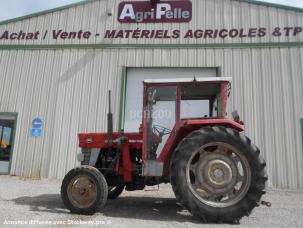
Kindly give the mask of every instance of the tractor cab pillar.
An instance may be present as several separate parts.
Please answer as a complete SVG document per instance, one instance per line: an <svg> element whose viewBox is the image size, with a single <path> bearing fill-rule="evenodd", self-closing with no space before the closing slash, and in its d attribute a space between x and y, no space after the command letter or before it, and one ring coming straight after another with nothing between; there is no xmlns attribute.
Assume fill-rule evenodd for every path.
<svg viewBox="0 0 303 228"><path fill-rule="evenodd" d="M154 86L146 86L145 89L144 116L144 144L143 157L146 158L144 166L144 176L162 176L163 165L161 161L156 161L161 152L175 125L177 119L176 115L178 107L177 106L177 86L168 86L156 85Z"/></svg>

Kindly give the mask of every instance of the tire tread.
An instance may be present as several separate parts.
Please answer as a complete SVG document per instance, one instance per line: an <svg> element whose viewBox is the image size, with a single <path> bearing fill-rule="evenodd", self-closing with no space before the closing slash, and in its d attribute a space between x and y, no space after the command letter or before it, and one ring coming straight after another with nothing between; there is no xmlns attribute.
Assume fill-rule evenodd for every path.
<svg viewBox="0 0 303 228"><path fill-rule="evenodd" d="M268 178L265 170L266 164L264 160L260 155L260 150L253 144L249 138L235 130L230 128L226 128L222 126L217 126L213 127L204 127L191 133L181 141L175 150L172 160L171 159L170 174L171 182L173 190L178 201L183 205L195 216L200 218L205 222L213 222L220 223L224 222L231 223L237 223L244 216L248 216L257 205L264 193L265 195L265 183ZM202 141L221 140L221 139L248 149L245 154L251 166L252 176L252 180L250 188L244 198L239 202L237 204L227 208L213 208L202 203L192 194L187 185L186 178L184 178L184 168L191 154L191 152L203 145Z"/></svg>

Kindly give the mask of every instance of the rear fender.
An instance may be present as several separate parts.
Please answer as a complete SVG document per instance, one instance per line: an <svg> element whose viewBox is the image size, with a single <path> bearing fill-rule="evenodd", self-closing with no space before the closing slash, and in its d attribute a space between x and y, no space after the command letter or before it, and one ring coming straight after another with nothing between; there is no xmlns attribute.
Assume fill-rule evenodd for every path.
<svg viewBox="0 0 303 228"><path fill-rule="evenodd" d="M228 128L232 128L240 132L245 130L244 125L241 124L235 121L228 119L189 119L187 120L182 120L181 122L181 126L186 127L190 127L194 129L201 128L205 126L223 126Z"/></svg>
<svg viewBox="0 0 303 228"><path fill-rule="evenodd" d="M225 127L234 129L240 132L244 131L244 125L239 124L239 123L229 119L188 119L186 120L181 120L181 121L177 123L172 132L173 132L170 136L160 155L157 159L164 162L164 176L169 176L169 171L170 161L172 156L175 149L182 140L183 139L192 132L206 126L223 126Z"/></svg>

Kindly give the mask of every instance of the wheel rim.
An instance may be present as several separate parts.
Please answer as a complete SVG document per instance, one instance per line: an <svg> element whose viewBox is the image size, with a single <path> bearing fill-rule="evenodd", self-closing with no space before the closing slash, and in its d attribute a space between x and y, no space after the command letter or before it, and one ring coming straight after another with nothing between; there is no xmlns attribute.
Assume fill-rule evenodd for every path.
<svg viewBox="0 0 303 228"><path fill-rule="evenodd" d="M228 144L220 142L212 142L203 146L197 151L193 153L187 164L186 171L186 175L187 183L193 195L203 203L213 207L227 207L238 203L246 194L250 186L251 180L251 171L250 166L246 158L241 151Z"/></svg>
<svg viewBox="0 0 303 228"><path fill-rule="evenodd" d="M84 175L81 175L74 177L70 182L67 189L67 194L70 201L75 207L80 208L87 208L93 205L96 200L97 196L97 188L96 184L93 180L93 179L88 176Z"/></svg>

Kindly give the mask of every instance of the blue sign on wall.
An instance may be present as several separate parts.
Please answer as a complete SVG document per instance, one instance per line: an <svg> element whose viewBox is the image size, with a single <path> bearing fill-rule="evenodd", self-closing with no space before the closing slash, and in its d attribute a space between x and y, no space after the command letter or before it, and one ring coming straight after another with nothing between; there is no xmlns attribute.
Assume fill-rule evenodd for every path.
<svg viewBox="0 0 303 228"><path fill-rule="evenodd" d="M31 135L34 137L41 137L42 133L42 129L40 128L33 128L31 131Z"/></svg>
<svg viewBox="0 0 303 228"><path fill-rule="evenodd" d="M32 126L33 128L31 129L31 133L32 137L41 137L42 135L42 120L39 118L35 118L32 122Z"/></svg>
<svg viewBox="0 0 303 228"><path fill-rule="evenodd" d="M35 118L32 123L33 128L41 128L42 126L42 120L39 118Z"/></svg>

